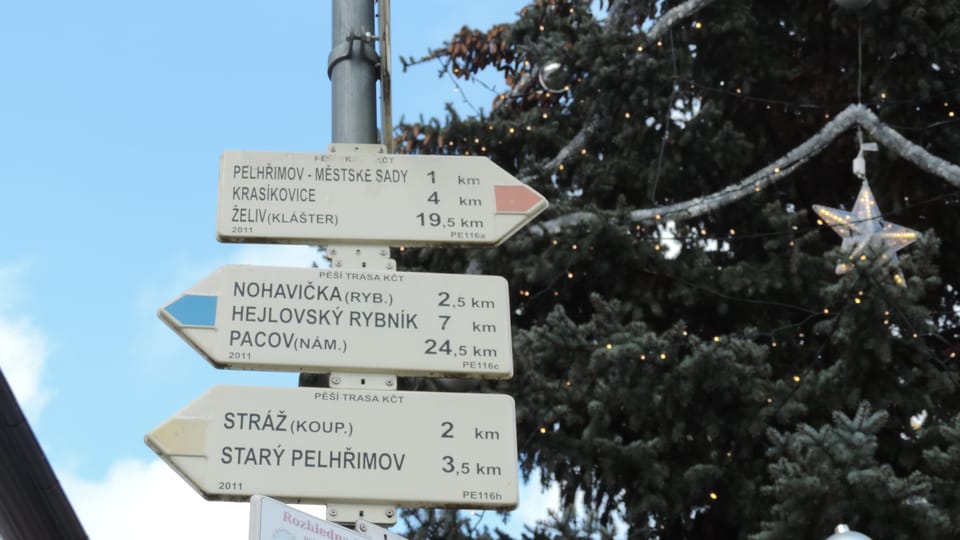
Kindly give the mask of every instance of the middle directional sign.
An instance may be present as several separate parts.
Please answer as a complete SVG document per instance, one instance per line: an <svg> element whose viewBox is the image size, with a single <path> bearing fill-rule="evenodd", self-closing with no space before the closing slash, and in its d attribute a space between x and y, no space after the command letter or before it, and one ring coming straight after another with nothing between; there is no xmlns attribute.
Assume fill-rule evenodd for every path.
<svg viewBox="0 0 960 540"><path fill-rule="evenodd" d="M475 156L391 155L368 152L331 152L326 154L228 151L221 157L217 231L218 240L225 242L303 243L307 244L356 243L387 245L498 245L548 207L546 199L487 158Z"/></svg>
<svg viewBox="0 0 960 540"><path fill-rule="evenodd" d="M491 276L329 269L225 265L159 310L160 318L218 368L319 372L380 372L404 375L510 378L513 368L508 288L504 277Z"/></svg>

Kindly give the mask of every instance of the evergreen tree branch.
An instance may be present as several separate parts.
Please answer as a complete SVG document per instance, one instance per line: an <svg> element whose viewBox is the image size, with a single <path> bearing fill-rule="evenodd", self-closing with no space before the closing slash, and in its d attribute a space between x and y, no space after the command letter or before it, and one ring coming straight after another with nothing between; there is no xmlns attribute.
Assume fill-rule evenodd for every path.
<svg viewBox="0 0 960 540"><path fill-rule="evenodd" d="M647 32L648 39L658 39L669 29L680 20L693 14L714 2L714 0L687 0L687 1L669 10L660 17L650 28Z"/></svg>
<svg viewBox="0 0 960 540"><path fill-rule="evenodd" d="M499 99L495 100L491 108L495 112L499 109L506 103L511 103L513 99L524 95L528 93L533 85L537 82L537 78L533 72L528 71L523 73L519 81L513 85L507 93L503 95L503 99Z"/></svg>
<svg viewBox="0 0 960 540"><path fill-rule="evenodd" d="M567 159L586 147L587 142L600 125L602 113L596 112L557 154L539 168L545 171L552 171ZM688 0L683 3L670 9L659 18L647 32L647 40L655 41L680 20L693 14L716 1L714 0ZM610 15L604 28L604 33L610 33L618 30L619 22L628 2L622 1L612 1L610 5ZM511 89L507 97L515 97L523 94L537 78L528 73L521 78L519 83ZM524 181L530 181L528 176ZM499 103L510 100L501 100Z"/></svg>
<svg viewBox="0 0 960 540"><path fill-rule="evenodd" d="M863 105L850 105L830 121L816 134L778 159L736 183L716 192L673 204L650 208L634 210L630 214L631 219L637 222L656 222L660 220L684 221L698 217L740 200L751 193L758 192L786 177L804 163L827 147L836 137L854 126L861 126L875 139L901 157L909 161L922 170L940 177L956 187L960 187L960 167L930 153L901 135L897 131L885 124L871 111ZM529 228L532 234L541 235L547 232L555 232L564 226L592 221L596 216L580 211L575 217L571 215L562 216Z"/></svg>
<svg viewBox="0 0 960 540"><path fill-rule="evenodd" d="M542 170L549 171L554 171L564 162L581 151L586 145L591 136L600 128L602 121L602 116L598 114L590 118L576 135L552 158L542 165Z"/></svg>
<svg viewBox="0 0 960 540"><path fill-rule="evenodd" d="M598 216L594 213L586 211L578 211L562 215L556 218L540 223L528 226L527 231L536 236L541 236L546 233L555 234L559 233L564 227L593 222L597 220Z"/></svg>
<svg viewBox="0 0 960 540"><path fill-rule="evenodd" d="M497 99L492 107L495 112L506 103L511 103L514 98L520 97L528 93L533 86L538 82L537 70L524 72L517 83L513 85L509 91L504 95L504 99ZM624 12L627 3L623 0L614 0L610 3L608 20L604 28L604 33L612 33L617 27L620 19ZM583 146L576 148L572 148L566 155L569 155L579 150ZM558 164L563 161L555 158L548 163L556 162ZM549 166L544 166L545 169L550 170ZM703 1L701 0L690 0L693 1ZM585 141L578 143L585 144Z"/></svg>

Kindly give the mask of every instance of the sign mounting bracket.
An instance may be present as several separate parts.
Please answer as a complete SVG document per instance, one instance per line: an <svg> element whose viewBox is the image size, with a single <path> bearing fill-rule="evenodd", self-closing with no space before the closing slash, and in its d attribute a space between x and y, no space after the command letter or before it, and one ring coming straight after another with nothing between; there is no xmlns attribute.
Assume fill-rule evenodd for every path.
<svg viewBox="0 0 960 540"><path fill-rule="evenodd" d="M365 389L388 390L396 390L397 386L397 377L393 375L370 373L353 373L331 372L330 377L330 387L342 389Z"/></svg>
<svg viewBox="0 0 960 540"><path fill-rule="evenodd" d="M326 515L332 521L339 524L345 525L362 524L360 523L373 524L392 525L396 523L396 516L397 512L393 506L377 505L366 505L344 504L328 502L326 508ZM360 532L366 534L367 531L357 528ZM369 526L366 529L371 530Z"/></svg>
<svg viewBox="0 0 960 540"><path fill-rule="evenodd" d="M361 519L355 523L355 530L365 535L372 540L407 540L406 538L377 525L369 520Z"/></svg>
<svg viewBox="0 0 960 540"><path fill-rule="evenodd" d="M396 261L390 258L389 246L363 245L329 244L326 248L327 256L330 260L333 268L338 269L359 269L377 271L394 271L396 267Z"/></svg>
<svg viewBox="0 0 960 540"><path fill-rule="evenodd" d="M396 261L390 258L390 247L386 245L369 245L329 244L325 247L333 268L381 271L396 271ZM396 523L396 508L392 505L362 505L327 502L327 516L336 523L345 524L355 524L360 531L387 531L373 524L392 525ZM393 390L397 390L397 375L389 374L331 372L329 380L331 388ZM373 144L330 144L329 153L346 152L374 154L385 154L386 146Z"/></svg>

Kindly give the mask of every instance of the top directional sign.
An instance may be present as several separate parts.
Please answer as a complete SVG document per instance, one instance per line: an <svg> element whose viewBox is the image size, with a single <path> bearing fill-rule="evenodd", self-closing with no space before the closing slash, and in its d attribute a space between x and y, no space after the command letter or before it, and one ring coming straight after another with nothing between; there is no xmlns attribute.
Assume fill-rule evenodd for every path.
<svg viewBox="0 0 960 540"><path fill-rule="evenodd" d="M447 245L499 245L548 207L545 198L485 157L465 156L398 155L370 152L291 153L228 151L221 157L217 236L221 242L247 242L308 244L353 243L400 246Z"/></svg>

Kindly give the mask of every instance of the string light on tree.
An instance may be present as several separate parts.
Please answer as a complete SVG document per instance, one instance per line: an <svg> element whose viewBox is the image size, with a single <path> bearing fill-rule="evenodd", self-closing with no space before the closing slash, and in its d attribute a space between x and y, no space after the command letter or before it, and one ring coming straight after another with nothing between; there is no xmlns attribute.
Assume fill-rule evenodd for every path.
<svg viewBox="0 0 960 540"><path fill-rule="evenodd" d="M926 173L960 189L960 167L930 154L954 139L935 130L956 107L952 91L922 96L922 116L912 114L918 98L909 92L929 77L934 89L951 88L928 62L900 75L894 69L911 62L905 54L879 60L891 73L866 74L868 102L841 107L854 77L852 55L836 52L855 32L858 15L830 2L828 14L807 7L780 14L772 3L740 36L770 63L723 64L741 52L716 46L727 42L728 9L702 10L708 17L700 32L695 14L714 0L678 0L673 23L642 26L629 2L609 2L610 16L596 24L578 2L576 25L561 20L571 3L546 0L529 9L536 15L505 29L517 38L514 42L483 40L456 57L468 60L471 72L486 62L503 73L508 87L499 100L490 88L495 114L450 123L450 133L466 133L449 152L489 150L489 156L533 185L545 185L558 202L547 216L495 257L485 254L454 259L439 251L408 259L413 267L435 264L443 271L512 269L520 338L516 355L525 361L511 385L537 406L518 408L518 422L533 442L520 456L526 465L570 483L572 493L603 473L612 487L594 492L618 503L610 516L638 515L648 491L688 502L653 518L634 520L626 537L650 536L680 517L665 537L730 524L721 513L701 509L717 505L719 495L701 475L682 476L688 464L670 451L654 457L683 492L678 498L654 482L632 480L633 453L615 451L610 459L593 460L600 443L616 449L660 433L658 429L704 396L729 418L703 418L698 430L676 427L676 441L703 463L725 454L724 466L770 472L767 449L773 441L748 429L706 429L709 423L767 421L786 432L804 421L826 428L834 402L815 397L852 388L864 397L884 402L879 390L898 384L908 388L956 372L956 336L945 336L947 350L935 351L939 327L925 328L910 340L918 323L950 311L956 293L937 304L938 241L910 251L929 279L912 279L910 294L891 295L868 279L843 279L833 287L822 284L823 255L809 249L835 234L809 229L808 217L784 199L842 190L842 172L826 149L840 136L860 127L883 147ZM757 489L726 498L723 507L746 517L740 501L767 517L771 501L796 510L772 516L787 529L763 529L771 539L791 534L821 539L837 520L789 528L810 514L804 497L788 489L760 505L751 500ZM809 17L829 16L833 31L826 71L803 55L779 60L753 36L807 39ZM883 177L883 191L921 201L908 206L939 237L952 212L917 208L942 202L940 184L923 186L890 159L893 169ZM926 405L936 429L944 422L944 408L931 409L923 397L944 391L933 384L917 393L901 392L887 445L898 445L896 436L906 432L917 449L929 446L906 422ZM896 15L869 5L862 11L872 36L895 37L877 22ZM559 77L552 99L537 77L557 75L540 69L553 62L570 65L569 78ZM810 165L819 176L809 188L783 181ZM885 120L913 129L922 146L901 135L870 111L882 108ZM738 524L717 537L743 536L762 531L760 524ZM785 137L755 137L795 122L800 126ZM850 210L855 201L825 197L815 201ZM660 145L649 145L668 123L675 135ZM760 399L739 400L726 386L743 388ZM831 465L842 489L847 461ZM858 498L850 503L853 525L862 522ZM661 256L683 242L683 258ZM890 498L884 518L898 511L896 496ZM678 396L647 407L648 398L662 395ZM706 136L710 148L685 153ZM844 240L857 234L844 219ZM568 427L559 431L551 418L563 418ZM552 29L550 35L537 34L541 21ZM743 171L732 179L714 170ZM897 358L875 370L875 359ZM819 50L820 45L809 39L804 50ZM703 58L719 61L699 71ZM783 65L792 66L788 79L781 79ZM710 86L694 79L709 73ZM837 257L853 264L836 244ZM744 445L733 434L750 434ZM572 473L568 462L585 465ZM877 48L868 48L872 67ZM669 233L658 224L677 224Z"/></svg>
<svg viewBox="0 0 960 540"><path fill-rule="evenodd" d="M920 430L923 426L928 416L928 412L924 409L915 415L910 418L910 422L911 428L915 431Z"/></svg>

